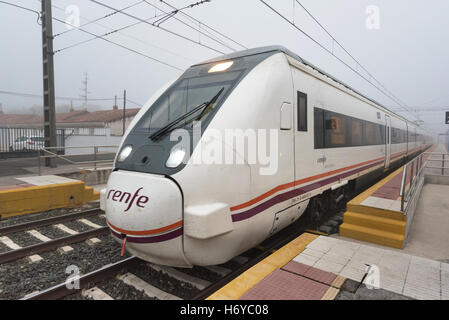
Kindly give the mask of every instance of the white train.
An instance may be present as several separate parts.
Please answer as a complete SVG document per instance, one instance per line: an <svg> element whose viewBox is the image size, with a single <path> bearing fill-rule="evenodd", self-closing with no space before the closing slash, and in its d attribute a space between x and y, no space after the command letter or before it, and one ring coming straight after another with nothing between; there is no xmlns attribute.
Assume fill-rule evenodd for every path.
<svg viewBox="0 0 449 320"><path fill-rule="evenodd" d="M419 126L395 114L318 69L283 47L273 46L232 53L191 67L178 78L161 89L148 101L129 126L121 145L107 187L101 194L101 208L106 211L108 224L114 236L125 246L127 251L145 260L160 264L185 267L220 264L253 247L299 218L309 205L312 215L325 202L335 198L361 177L373 172L382 172L425 150L432 144L432 137ZM263 132L267 134L256 135L258 150L272 150L271 158L255 161L253 155L241 151L237 145L238 135L245 135L247 140L246 149L254 145L254 135ZM209 146L219 146L226 158L231 155L233 161L195 161L211 151ZM179 138L173 142L173 134L179 131L192 135L189 144L179 148ZM196 120L201 120L202 133L194 135ZM214 159L222 157L215 148ZM232 140L226 139L230 132L235 134Z"/></svg>

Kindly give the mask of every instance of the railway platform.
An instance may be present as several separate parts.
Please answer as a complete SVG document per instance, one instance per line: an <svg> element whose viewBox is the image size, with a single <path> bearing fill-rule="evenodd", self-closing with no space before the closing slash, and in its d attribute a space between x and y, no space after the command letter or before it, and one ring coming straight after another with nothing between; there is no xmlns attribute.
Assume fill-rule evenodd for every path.
<svg viewBox="0 0 449 320"><path fill-rule="evenodd" d="M46 168L44 175L31 174L25 175L9 175L6 173L0 173L0 217L5 218L25 214L39 212L61 208L67 208L82 205L88 202L99 200L99 191L104 185L112 168L98 168L94 169L74 167L73 165L62 165L57 168ZM27 168L30 173L36 168Z"/></svg>
<svg viewBox="0 0 449 320"><path fill-rule="evenodd" d="M394 249L378 247L374 245L359 243L353 240L322 236L305 233L257 264L210 296L207 300L323 300L374 299L397 299L449 300L449 263L438 261L404 253Z"/></svg>
<svg viewBox="0 0 449 320"><path fill-rule="evenodd" d="M444 190L449 184L449 177L444 176L446 172L449 176L449 168L444 172L444 166L446 150L441 150L442 146L436 149L444 152L427 152L420 155L395 171L388 176L347 203L347 210L344 215L344 220L340 228L340 235L346 237L378 244L395 248L405 248L409 232L413 224L415 213L421 199L421 191L429 184L435 184L434 188ZM439 168L431 164L440 163Z"/></svg>
<svg viewBox="0 0 449 320"><path fill-rule="evenodd" d="M446 149L441 147L414 159L368 189L349 202L339 234L328 236L307 233L303 234L253 267L213 294L207 299L280 300L302 300L395 299L449 300L449 235L447 231L449 227L449 168L445 167L445 161L449 161Z"/></svg>

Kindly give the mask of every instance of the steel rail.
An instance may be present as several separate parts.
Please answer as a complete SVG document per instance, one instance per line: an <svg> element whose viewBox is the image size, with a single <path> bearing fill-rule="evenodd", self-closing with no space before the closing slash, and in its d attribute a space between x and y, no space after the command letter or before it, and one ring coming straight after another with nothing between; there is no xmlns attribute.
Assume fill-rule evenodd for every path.
<svg viewBox="0 0 449 320"><path fill-rule="evenodd" d="M0 236L4 236L9 234L45 226L51 225L68 221L76 220L87 217L101 214L103 212L100 208L92 209L80 212L63 215L56 217L54 217L43 219L27 222L20 224L0 228Z"/></svg>
<svg viewBox="0 0 449 320"><path fill-rule="evenodd" d="M73 294L94 284L116 276L123 268L128 268L136 264L141 260L133 256L112 264L107 265L101 268L71 280L79 280L79 286L76 288L69 288L66 282L62 283L32 295L23 298L20 300L54 300L61 299L69 295Z"/></svg>
<svg viewBox="0 0 449 320"><path fill-rule="evenodd" d="M15 250L6 252L0 254L0 264L17 260L33 254L44 252L70 244L77 243L90 238L104 234L109 233L109 227L102 227L96 229L83 232L77 234L56 239Z"/></svg>

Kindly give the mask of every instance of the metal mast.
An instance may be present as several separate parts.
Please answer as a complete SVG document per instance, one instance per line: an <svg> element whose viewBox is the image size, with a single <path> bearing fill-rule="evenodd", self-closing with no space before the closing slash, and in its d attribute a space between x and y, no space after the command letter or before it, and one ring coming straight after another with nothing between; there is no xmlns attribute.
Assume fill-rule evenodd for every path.
<svg viewBox="0 0 449 320"><path fill-rule="evenodd" d="M56 127L55 104L55 92L54 69L53 33L52 30L52 9L51 0L41 0L42 8L42 29L43 61L43 95L44 127L45 147L56 147ZM56 164L53 158L45 158L45 166L56 167ZM52 149L52 153L56 150Z"/></svg>

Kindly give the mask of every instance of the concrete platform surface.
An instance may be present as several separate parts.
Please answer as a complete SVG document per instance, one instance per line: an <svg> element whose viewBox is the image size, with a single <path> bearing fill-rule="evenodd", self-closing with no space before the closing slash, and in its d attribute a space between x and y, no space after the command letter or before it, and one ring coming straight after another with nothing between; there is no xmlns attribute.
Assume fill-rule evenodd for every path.
<svg viewBox="0 0 449 320"><path fill-rule="evenodd" d="M289 300L378 299L398 300L411 299L434 300L449 300L449 264L408 254L402 253L394 249L386 249L331 237L321 236L315 236L305 233L287 245L254 266L208 298L213 299ZM290 258L285 259L287 251ZM300 254L290 255L295 252Z"/></svg>
<svg viewBox="0 0 449 320"><path fill-rule="evenodd" d="M352 240L348 241L331 237L321 237L311 242L303 252L293 260L359 282L360 282L368 271L372 272L369 281L374 281L382 289L416 299L431 300L449 300L449 264L438 261L400 252L399 250L382 248L374 245L362 244Z"/></svg>
<svg viewBox="0 0 449 320"><path fill-rule="evenodd" d="M403 251L407 253L421 256L436 260L444 261L449 263L449 185L425 184L421 192L417 208L415 212L413 222L411 226L406 244Z"/></svg>

